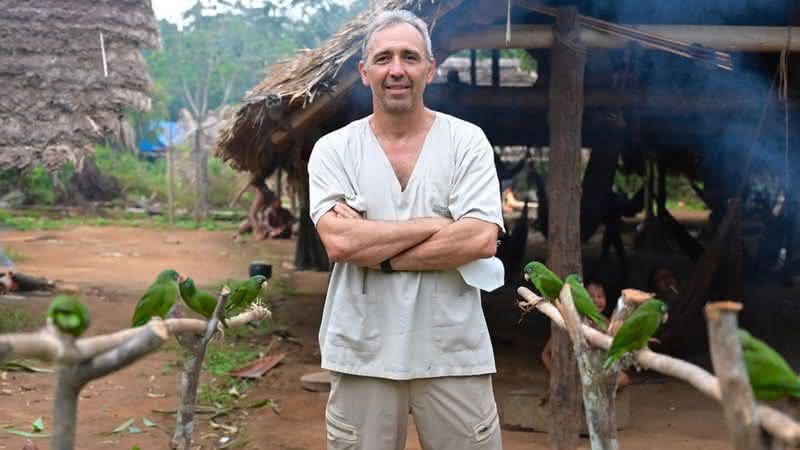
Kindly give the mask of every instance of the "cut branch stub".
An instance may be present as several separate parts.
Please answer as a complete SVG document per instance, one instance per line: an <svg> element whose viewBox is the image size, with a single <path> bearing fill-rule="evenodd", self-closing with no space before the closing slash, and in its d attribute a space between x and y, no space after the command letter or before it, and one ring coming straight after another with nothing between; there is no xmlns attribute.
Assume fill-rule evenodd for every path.
<svg viewBox="0 0 800 450"><path fill-rule="evenodd" d="M708 325L709 338L713 368L718 380L722 399L721 403L729 433L736 450L766 450L761 434L760 425L754 397L743 358L741 344L737 335L737 313L743 308L739 302L721 301L708 304L705 309Z"/></svg>

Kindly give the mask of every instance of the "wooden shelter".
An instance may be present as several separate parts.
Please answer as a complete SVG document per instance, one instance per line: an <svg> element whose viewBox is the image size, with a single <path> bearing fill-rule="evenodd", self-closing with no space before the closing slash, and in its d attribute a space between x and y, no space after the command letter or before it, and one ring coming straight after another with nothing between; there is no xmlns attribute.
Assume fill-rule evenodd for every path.
<svg viewBox="0 0 800 450"><path fill-rule="evenodd" d="M550 146L547 198L548 264L560 273L581 272L581 241L591 237L613 205L609 195L616 171L641 174L645 180L646 229L655 230L643 244L646 250L657 252L667 236L698 264L692 292L670 310L680 318L671 335L685 338L709 295L735 295L742 268L741 223L745 208L737 203L754 184L769 183L773 206L779 196L784 218L772 222L798 223L798 158L791 135L800 118L794 100L799 82L793 53L800 49L800 8L782 0L756 2L632 0L609 1L385 0L358 15L327 42L272 68L271 75L250 91L219 137L217 154L236 168L263 178L281 167L294 176L301 188L305 185L305 163L317 138L371 112L370 92L360 84L357 68L361 41L370 20L383 10L401 8L413 11L429 22L437 62L464 50L493 50L491 85L479 85L474 74L458 83L432 84L426 91L426 105L479 124L494 145ZM702 187L700 194L711 210L712 239L702 243L679 225L666 209L666 173L681 173ZM552 439L555 448L574 448L577 396L571 351L556 351L550 408L557 411ZM504 85L500 81L499 49L523 49L539 63L534 85ZM307 200L301 198L304 227L298 247L298 265L328 264L323 257L307 257L322 248L313 234L307 212ZM783 224L784 250L792 253L794 229ZM590 148L592 157L582 175L579 166L580 148ZM557 349L569 342L556 334ZM614 24L629 24L622 32Z"/></svg>
<svg viewBox="0 0 800 450"><path fill-rule="evenodd" d="M80 169L83 157L91 153L93 144L107 137L115 137L124 143L126 135L125 109L145 110L150 108L150 81L141 48L157 46L158 40L158 26L149 0L44 0L33 2L0 0L0 169L23 169L39 163L52 170L71 160Z"/></svg>

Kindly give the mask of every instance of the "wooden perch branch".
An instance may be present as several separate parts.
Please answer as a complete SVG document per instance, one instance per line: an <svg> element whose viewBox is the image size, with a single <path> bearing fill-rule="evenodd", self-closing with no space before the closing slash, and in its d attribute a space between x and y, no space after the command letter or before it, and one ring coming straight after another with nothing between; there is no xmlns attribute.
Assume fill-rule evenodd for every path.
<svg viewBox="0 0 800 450"><path fill-rule="evenodd" d="M582 331L581 320L574 303L569 284L565 283L560 293L559 302L567 330L573 345L581 378L583 402L592 450L619 450L616 429L616 421L614 400L616 389L616 372L612 373L610 378L603 369L604 352L591 348L586 341Z"/></svg>
<svg viewBox="0 0 800 450"><path fill-rule="evenodd" d="M718 380L714 376L703 369L690 363L645 349L634 353L634 359L640 366L681 380L689 384L708 396L721 403L722 397ZM800 424L781 412L765 405L757 404L756 409L762 427L769 433L783 442L791 446L800 447ZM564 320L556 307L544 301L537 295L524 287L520 287L517 292L524 300L524 305L534 307L547 316L554 323L561 328L565 328ZM583 324L582 331L589 344L607 350L610 346L612 338Z"/></svg>
<svg viewBox="0 0 800 450"><path fill-rule="evenodd" d="M127 329L109 334L78 339L73 346L64 345L52 329L46 328L34 333L25 333L0 335L0 360L12 357L34 358L46 361L53 361L66 364L84 361L118 346L135 336L145 333L152 327L165 327L168 336L191 333L202 333L206 331L207 321L198 319L170 319L163 321L156 319L141 327ZM254 307L227 321L229 326L239 326L252 321L265 320L271 318L271 312L263 307ZM157 321L160 325L154 325Z"/></svg>
<svg viewBox="0 0 800 450"><path fill-rule="evenodd" d="M759 419L755 410L756 404L743 358L741 346L737 333L737 314L742 308L741 303L729 302L714 302L707 305L705 309L713 367L719 383L722 397L722 406L729 433L737 450L766 450L761 434Z"/></svg>

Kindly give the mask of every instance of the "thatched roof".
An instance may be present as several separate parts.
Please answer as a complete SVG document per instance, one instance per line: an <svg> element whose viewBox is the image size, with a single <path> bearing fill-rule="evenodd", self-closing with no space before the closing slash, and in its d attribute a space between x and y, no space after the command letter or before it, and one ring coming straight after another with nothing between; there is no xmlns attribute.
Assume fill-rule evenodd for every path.
<svg viewBox="0 0 800 450"><path fill-rule="evenodd" d="M35 2L0 0L0 125L0 167L22 169L35 164L43 164L51 169L69 160L78 164L94 143L109 135L120 135L121 121L125 108L145 110L150 108L149 90L151 84L140 48L157 46L158 30L150 0L39 0ZM108 77L104 73L100 37L102 32L107 62Z"/></svg>
<svg viewBox="0 0 800 450"><path fill-rule="evenodd" d="M547 109L549 104L550 48L552 41L552 18L537 12L538 0L513 1L511 42L506 41L507 2L488 0L386 0L363 12L317 49L302 51L289 60L272 67L270 74L247 94L231 120L221 129L216 153L236 169L253 172L257 176L269 175L277 167L290 167L298 161L298 145L304 153L314 137L370 112L369 90L361 87L356 67L366 26L381 10L410 9L431 23L434 54L441 63L452 52L465 49L523 48L539 62L536 86L505 84L502 63L500 86L483 86L480 79L492 73L477 64L478 86L451 86L447 83L433 84L426 92L426 105L454 114L481 126L495 145L548 145ZM583 141L589 146L606 147L608 118L623 110L629 115L634 106L640 117L637 131L649 145L678 148L705 147L707 139L734 127L739 134L729 140L732 145L745 141L757 119L766 89L761 79L772 80L780 51L786 43L786 25L798 23L800 12L794 8L788 17L780 1L772 0L761 6L742 5L721 16L715 8L725 1L715 0L709 7L690 0L675 0L665 15L661 0L643 0L648 6L639 8L640 0L613 2L586 0L580 2L582 14L621 23L656 24L653 33L694 43L697 36L705 38L706 46L736 53L736 71L711 70L703 64L665 52L642 51L633 59L628 41L588 30L594 51L588 53L585 80ZM467 69L458 67L461 83L468 83ZM778 135L765 125L765 135ZM800 46L797 40L792 41L793 50ZM790 81L790 93L797 82ZM560 3L552 0L540 3Z"/></svg>
<svg viewBox="0 0 800 450"><path fill-rule="evenodd" d="M335 91L338 85L352 84L355 73L344 73L343 67L355 65L359 57L360 44L370 20L383 10L404 9L413 11L431 24L433 15L437 17L458 4L462 0L383 0L371 9L367 9L355 17L333 36L315 49L304 50L288 60L273 66L268 76L248 93L232 120L224 127L218 141L217 155L231 163L235 169L270 172L274 169L274 161L265 155L273 145L269 140L276 127L283 126L282 120L292 112L314 103L323 94Z"/></svg>

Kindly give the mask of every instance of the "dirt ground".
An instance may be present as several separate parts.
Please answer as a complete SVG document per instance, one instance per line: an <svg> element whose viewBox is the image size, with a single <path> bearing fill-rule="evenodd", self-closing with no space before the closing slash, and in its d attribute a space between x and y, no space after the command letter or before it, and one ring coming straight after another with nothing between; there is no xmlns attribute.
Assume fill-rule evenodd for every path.
<svg viewBox="0 0 800 450"><path fill-rule="evenodd" d="M127 327L136 301L160 269L170 267L192 276L207 287L229 277L246 277L249 260L264 259L274 264L274 278L290 288L271 298L277 326L287 329L302 345L275 340L272 350L289 352L285 360L248 390L247 401L271 399L278 405L280 414L268 407L243 411L219 421L240 427L232 448L280 450L325 449L324 408L327 394L304 391L299 384L301 374L319 370L319 352L316 339L328 274L292 271L289 263L293 258L294 241L282 241L234 243L227 232L218 232L82 226L58 231L8 232L0 236L0 241L24 258L16 264L19 272L42 275L79 286L92 311L93 321L89 334L100 334ZM141 449L163 449L169 447L167 431L173 427L174 416L153 411L177 408L176 388L179 376L178 370L166 370L176 358L175 345L169 345L126 369L89 384L82 393L79 408L78 445L80 449L129 449L137 444ZM631 387L631 426L619 433L622 449L708 450L729 449L720 407L681 383L645 374L637 374ZM542 318L528 317L520 323L511 290L486 299L487 319L493 331L498 367L495 384L500 408L508 391L546 382L547 377L538 359L549 324ZM16 373L5 373L0 380L0 424L26 430L38 416L42 416L47 430L52 424L51 406L53 394L52 375ZM503 430L504 447L508 450L547 449L547 434ZM211 427L207 419L200 415L194 434L199 448L214 449L223 431ZM50 296L27 296L22 299L0 298L0 304L20 306L41 315L49 303ZM135 418L142 433L103 435L130 418ZM0 432L0 449L22 449L24 438ZM406 449L420 449L413 425L410 430ZM157 423L157 427L142 427L142 416ZM48 448L45 438L37 441L38 449ZM268 344L267 339L253 344L264 350Z"/></svg>

